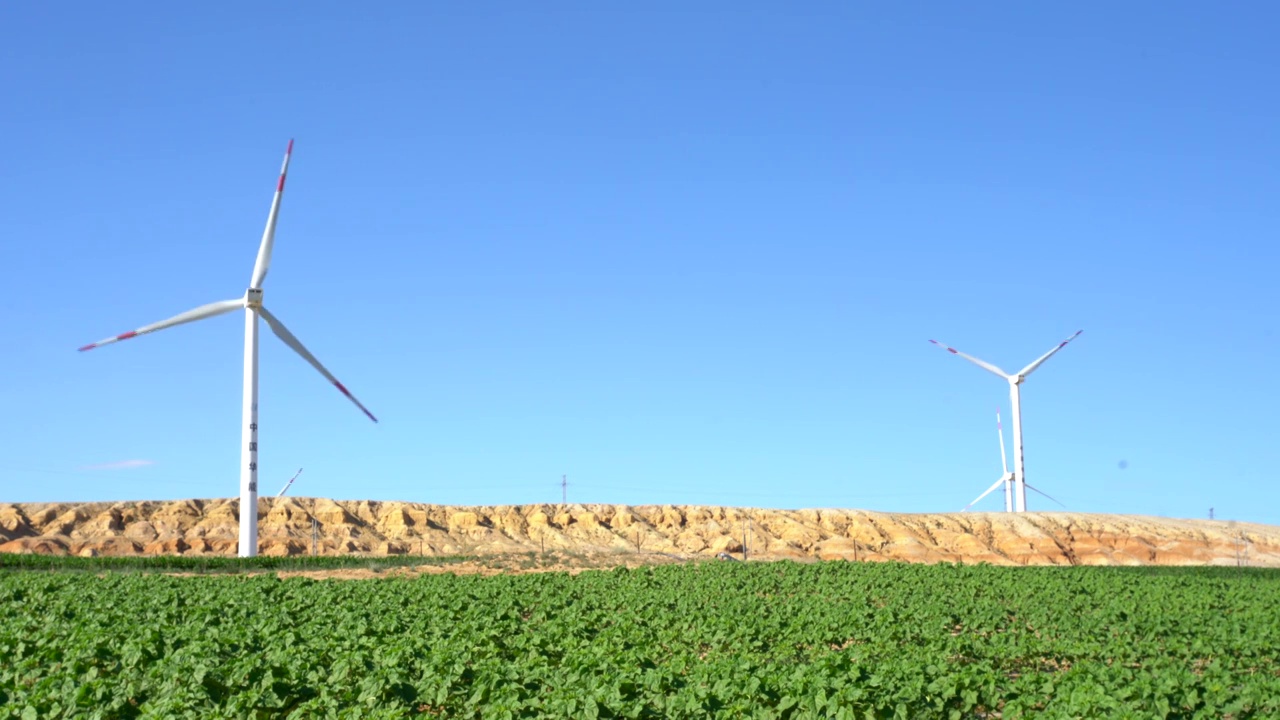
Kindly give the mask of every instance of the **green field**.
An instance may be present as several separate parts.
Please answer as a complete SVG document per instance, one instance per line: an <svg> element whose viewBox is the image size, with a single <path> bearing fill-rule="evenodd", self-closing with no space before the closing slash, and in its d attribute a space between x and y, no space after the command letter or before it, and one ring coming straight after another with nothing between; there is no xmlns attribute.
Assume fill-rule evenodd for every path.
<svg viewBox="0 0 1280 720"><path fill-rule="evenodd" d="M1280 572L1236 569L1000 568L984 566L763 562L677 565L639 569L493 576L431 575L351 581L230 575L178 577L142 572L0 571L0 718L114 717L585 718L990 718L1280 718Z"/></svg>

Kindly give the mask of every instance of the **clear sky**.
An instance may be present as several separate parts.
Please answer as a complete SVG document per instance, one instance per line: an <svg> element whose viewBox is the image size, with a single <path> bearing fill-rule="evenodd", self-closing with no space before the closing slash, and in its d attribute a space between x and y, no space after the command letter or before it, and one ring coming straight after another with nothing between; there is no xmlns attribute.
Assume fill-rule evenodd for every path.
<svg viewBox="0 0 1280 720"><path fill-rule="evenodd" d="M78 346L214 301L240 296L247 286L285 145L297 138L265 302L381 420L376 426L263 327L261 365L261 490L269 496L303 466L291 494L461 504L556 502L566 473L571 501L958 511L1001 474L993 413L1009 409L1006 383L928 344L932 337L1014 371L1079 329L1085 332L1027 380L1023 393L1027 480L1076 510L1280 522L1277 235L1280 9L1272 3L777 3L716 1L644 3L5 3L0 6L0 236L5 293L0 502L237 496L244 321L234 313L81 354ZM1031 493L1032 510L1058 507ZM1002 508L996 492L979 509Z"/></svg>

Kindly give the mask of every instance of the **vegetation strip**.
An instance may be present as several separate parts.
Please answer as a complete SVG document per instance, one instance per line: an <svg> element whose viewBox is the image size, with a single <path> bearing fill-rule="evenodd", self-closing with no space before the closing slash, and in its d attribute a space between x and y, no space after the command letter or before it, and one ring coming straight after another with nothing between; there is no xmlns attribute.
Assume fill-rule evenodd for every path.
<svg viewBox="0 0 1280 720"><path fill-rule="evenodd" d="M583 718L1077 718L1081 717L1260 718L1280 715L1280 571L1229 568L1052 568L850 563L707 563L634 569L486 576L441 574L344 583L264 574L194 577L134 572L5 572L0 581L0 717L40 718L86 717Z"/></svg>
<svg viewBox="0 0 1280 720"><path fill-rule="evenodd" d="M461 556L307 556L257 557L245 558L222 556L160 555L154 556L112 556L86 557L0 553L0 571L117 572L172 572L210 574L273 571L298 571L358 568L383 569L427 565L446 565L467 560Z"/></svg>

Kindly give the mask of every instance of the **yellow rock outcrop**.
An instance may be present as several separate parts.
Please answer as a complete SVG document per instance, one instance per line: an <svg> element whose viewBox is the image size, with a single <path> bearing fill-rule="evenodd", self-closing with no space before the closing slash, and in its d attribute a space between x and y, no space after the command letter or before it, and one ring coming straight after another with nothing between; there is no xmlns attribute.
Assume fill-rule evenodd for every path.
<svg viewBox="0 0 1280 720"><path fill-rule="evenodd" d="M290 497L259 499L259 553L266 555L295 555L312 553L312 520L316 520L316 548L322 554L489 554L546 550L698 556L743 552L743 541L751 558L842 559L855 561L984 562L1001 565L1223 565L1280 566L1280 527L1247 523L1062 512L914 514L832 509L772 510L710 506L542 504L487 507L453 507L404 502L352 501ZM238 499L190 500L161 502L57 503L0 504L0 552L94 556L154 554L234 555L238 549Z"/></svg>

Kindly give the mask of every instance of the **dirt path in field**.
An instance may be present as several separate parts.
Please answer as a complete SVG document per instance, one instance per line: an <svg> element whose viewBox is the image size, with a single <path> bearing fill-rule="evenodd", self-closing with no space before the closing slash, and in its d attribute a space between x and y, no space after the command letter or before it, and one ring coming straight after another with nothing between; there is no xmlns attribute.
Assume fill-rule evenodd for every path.
<svg viewBox="0 0 1280 720"><path fill-rule="evenodd" d="M656 553L638 556L630 556L608 553L569 559L564 558L550 559L544 563L531 562L529 556L492 556L443 564L427 564L378 569L368 568L352 568L321 570L283 570L273 573L281 578L302 577L320 580L325 579L351 580L397 578L447 574L489 576L503 574L525 574L555 572L565 572L575 575L585 570L621 567L635 568L653 565L692 561Z"/></svg>

